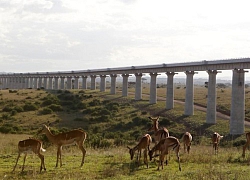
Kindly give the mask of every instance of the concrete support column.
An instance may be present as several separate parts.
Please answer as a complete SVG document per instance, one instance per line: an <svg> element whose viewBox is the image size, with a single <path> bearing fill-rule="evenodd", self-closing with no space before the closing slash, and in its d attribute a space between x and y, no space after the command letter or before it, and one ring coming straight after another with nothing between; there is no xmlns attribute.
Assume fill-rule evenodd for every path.
<svg viewBox="0 0 250 180"><path fill-rule="evenodd" d="M26 77L25 78L25 89L28 89L29 87L29 82L30 78L28 76Z"/></svg>
<svg viewBox="0 0 250 180"><path fill-rule="evenodd" d="M66 78L67 82L67 88L65 89L72 89L72 77L71 76L67 76Z"/></svg>
<svg viewBox="0 0 250 180"><path fill-rule="evenodd" d="M29 88L33 89L34 79L34 77L30 77L30 79Z"/></svg>
<svg viewBox="0 0 250 180"><path fill-rule="evenodd" d="M106 88L106 77L108 76L104 75L100 75L100 92L105 92Z"/></svg>
<svg viewBox="0 0 250 180"><path fill-rule="evenodd" d="M49 90L53 89L53 78L54 77L50 76L48 78L48 89L51 89Z"/></svg>
<svg viewBox="0 0 250 180"><path fill-rule="evenodd" d="M178 74L173 72L168 72L166 73L167 77L167 84L166 99L166 109L173 109L174 107L174 85L173 81L174 82L173 78L175 74Z"/></svg>
<svg viewBox="0 0 250 180"><path fill-rule="evenodd" d="M75 76L74 79L74 89L79 89L79 76Z"/></svg>
<svg viewBox="0 0 250 180"><path fill-rule="evenodd" d="M230 125L230 134L243 134L245 130L244 128L245 112L245 72L248 72L241 69L235 69L233 70L232 87L232 91L231 106Z"/></svg>
<svg viewBox="0 0 250 180"><path fill-rule="evenodd" d="M38 88L41 88L43 86L42 83L42 77L38 77Z"/></svg>
<svg viewBox="0 0 250 180"><path fill-rule="evenodd" d="M57 90L59 89L59 77L57 76L55 76L54 79L55 86L54 89Z"/></svg>
<svg viewBox="0 0 250 180"><path fill-rule="evenodd" d="M7 77L6 82L6 86L4 87L5 89L10 87L10 77Z"/></svg>
<svg viewBox="0 0 250 180"><path fill-rule="evenodd" d="M127 97L128 95L128 77L131 75L127 74L122 74L123 80L122 92L122 96Z"/></svg>
<svg viewBox="0 0 250 180"><path fill-rule="evenodd" d="M142 98L142 79L141 81L142 77L142 73L135 73L136 80L135 95L135 100L141 100Z"/></svg>
<svg viewBox="0 0 250 180"><path fill-rule="evenodd" d="M82 89L87 89L87 76L84 76L83 74L82 79Z"/></svg>
<svg viewBox="0 0 250 180"><path fill-rule="evenodd" d="M13 85L14 77L10 77L9 86L8 88L11 89Z"/></svg>
<svg viewBox="0 0 250 180"><path fill-rule="evenodd" d="M25 89L26 78L25 77L21 77L21 89Z"/></svg>
<svg viewBox="0 0 250 180"><path fill-rule="evenodd" d="M38 88L38 84L37 77L34 77L33 85L34 89L37 89Z"/></svg>
<svg viewBox="0 0 250 180"><path fill-rule="evenodd" d="M116 94L116 81L117 75L116 74L112 74L110 75L111 79L111 85L110 94Z"/></svg>
<svg viewBox="0 0 250 180"><path fill-rule="evenodd" d="M193 81L193 77L195 73L194 71L187 71L185 72L186 74L186 87L185 104L185 110L184 115L193 115L194 111L194 92Z"/></svg>
<svg viewBox="0 0 250 180"><path fill-rule="evenodd" d="M211 124L215 124L216 122L216 96L216 76L218 72L217 70L208 70L207 72L209 76L208 85L207 105L206 123Z"/></svg>
<svg viewBox="0 0 250 180"><path fill-rule="evenodd" d="M65 88L65 82L64 79L65 81L65 76L60 76L60 87L63 91Z"/></svg>
<svg viewBox="0 0 250 180"><path fill-rule="evenodd" d="M46 75L43 79L43 85L44 89L48 89L48 77Z"/></svg>
<svg viewBox="0 0 250 180"><path fill-rule="evenodd" d="M20 88L21 86L21 77L16 77L16 84L15 89L22 89Z"/></svg>
<svg viewBox="0 0 250 180"><path fill-rule="evenodd" d="M91 90L96 90L96 75L92 75L90 76L91 78Z"/></svg>
<svg viewBox="0 0 250 180"><path fill-rule="evenodd" d="M152 104L153 104L157 103L157 94L156 79L158 74L156 73L150 73L151 78L150 83L150 98L149 103Z"/></svg>

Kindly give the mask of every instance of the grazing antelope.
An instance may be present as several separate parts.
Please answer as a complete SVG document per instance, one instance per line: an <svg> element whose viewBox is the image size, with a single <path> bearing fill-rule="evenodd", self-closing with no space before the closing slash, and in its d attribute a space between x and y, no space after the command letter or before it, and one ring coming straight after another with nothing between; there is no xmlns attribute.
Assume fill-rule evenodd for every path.
<svg viewBox="0 0 250 180"><path fill-rule="evenodd" d="M155 144L156 144L162 139L166 139L164 138L169 137L169 133L167 129L168 128L163 127L162 129L159 129L158 124L159 126L159 116L155 118L151 117L148 117L153 123L152 127L149 129L147 130L149 131L153 130L154 132L154 136Z"/></svg>
<svg viewBox="0 0 250 180"><path fill-rule="evenodd" d="M187 132L185 132L182 137L182 139L184 146L184 152L186 152L187 150L188 154L189 154L191 146L192 137L191 133Z"/></svg>
<svg viewBox="0 0 250 180"><path fill-rule="evenodd" d="M170 136L164 139L160 140L160 142L153 147L149 152L150 162L152 159L154 154L157 150L160 151L159 162L157 170L159 170L160 166L161 166L163 170L163 164L165 156L165 154L166 156L171 148L174 152L175 151L178 161L179 165L179 169L181 172L180 159L179 155L180 147L180 143L178 139L172 136ZM168 164L168 162L166 159L166 164Z"/></svg>
<svg viewBox="0 0 250 180"><path fill-rule="evenodd" d="M213 133L211 140L212 138L213 148L215 152L216 155L218 152L218 148L220 140L224 137L222 136L216 132L214 132L214 135Z"/></svg>
<svg viewBox="0 0 250 180"><path fill-rule="evenodd" d="M32 152L38 155L38 156L41 160L40 171L41 172L43 168L46 171L44 160L44 155L41 154L41 150L43 152L47 151L42 147L42 142L36 139L34 139L30 138L25 140L19 141L18 146L18 154L15 166L14 165L13 172L14 172L17 165L19 159L22 153L24 153L24 157L22 169L23 172L24 168L26 157L28 153L32 153Z"/></svg>
<svg viewBox="0 0 250 180"><path fill-rule="evenodd" d="M83 166L86 152L85 148L83 146L84 142L86 139L87 134L84 131L77 129L67 132L56 134L58 135L53 135L50 130L48 126L44 125L41 131L38 133L42 133L46 135L50 142L57 146L57 156L56 167L58 167L58 162L60 158L60 166L62 166L62 160L61 156L62 152L62 146L66 146L73 145L77 144L82 152L83 155L82 158L81 166Z"/></svg>
<svg viewBox="0 0 250 180"><path fill-rule="evenodd" d="M245 158L245 152L246 148L250 145L250 132L249 132L247 133L246 134L246 140L247 140L244 146L243 145L243 150L242 157Z"/></svg>
<svg viewBox="0 0 250 180"><path fill-rule="evenodd" d="M133 160L134 155L136 150L138 151L137 156L138 166L140 165L141 151L143 148L144 150L144 165L145 163L148 169L147 151L149 148L150 144L152 141L152 139L150 135L149 134L145 134L140 140L138 144L135 147L131 148L128 146L127 147L129 150L129 152L131 160ZM138 155L139 153L139 157L138 159Z"/></svg>

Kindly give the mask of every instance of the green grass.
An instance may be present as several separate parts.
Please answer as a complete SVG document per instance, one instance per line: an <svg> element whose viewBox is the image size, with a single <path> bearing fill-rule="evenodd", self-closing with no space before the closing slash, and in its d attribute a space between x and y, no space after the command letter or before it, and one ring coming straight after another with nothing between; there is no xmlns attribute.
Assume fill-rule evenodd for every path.
<svg viewBox="0 0 250 180"><path fill-rule="evenodd" d="M233 136L229 135L229 124L228 120L217 119L217 123L213 125L206 124L206 113L204 112L195 110L193 116L183 116L184 106L175 102L175 108L171 110L165 110L165 100L158 100L157 104L150 105L148 96L143 96L143 100L139 101L134 101L134 95L131 94L127 97L122 97L120 91L115 95L111 95L107 92L92 91L88 90L81 92L78 90L73 90L61 93L56 91L47 92L42 90L19 90L18 93L10 93L6 90L1 90L0 108L3 109L7 104L11 107L21 107L27 103L33 103L38 106L38 110L13 113L0 111L0 128L5 127L10 129L9 134L0 134L0 179L117 179L121 180L134 179L234 179L247 179L250 175L249 170L248 159L241 159L242 146L245 142L245 135ZM190 155L184 154L182 148L180 153L181 159L182 172L178 171L178 164L173 151L168 166L164 166L164 170L157 171L157 162L151 161L148 170L144 164L137 168L135 160L130 161L127 145L134 146L138 141L138 137L145 133L153 133L146 130L152 125L147 116L155 116L160 114L160 126L166 126L169 130L170 134L180 139L182 135L185 131L190 131L193 136L193 142ZM75 146L63 148L63 167L55 168L56 158L56 148L48 143L44 136L37 136L36 134L43 124L49 121L53 123L52 129L54 134L63 131L67 131L74 128L80 128L86 131L88 135L85 144L87 152L84 165L80 169L81 154L79 149ZM23 159L23 155L20 159L15 172L11 173L17 156L17 142L29 137L35 137L43 140L47 151L44 153L45 157L46 172L39 173L40 161L38 157L34 155L28 155L23 173L20 173ZM51 114L41 114L40 110L44 108L45 100L57 98L55 97L60 97L58 103L62 105L63 111L54 112ZM213 154L210 137L215 130L225 137L221 140L218 156ZM218 92L218 96L217 101L219 106L230 108L230 89L226 89L222 92ZM202 87L195 87L195 102L199 104L206 104L206 99L205 97L207 89ZM185 98L185 89L181 88L175 90L175 98L180 100ZM158 96L164 97L167 89L158 87L157 92ZM248 104L249 95L246 93L246 108ZM111 103L118 103L118 107L115 106ZM143 92L147 93L148 89L143 89ZM102 116L105 112L109 115ZM89 113L83 113L86 109ZM249 131L248 126L244 130ZM115 142L121 142L117 146ZM228 98L223 101L224 96ZM133 88L129 90L133 93Z"/></svg>

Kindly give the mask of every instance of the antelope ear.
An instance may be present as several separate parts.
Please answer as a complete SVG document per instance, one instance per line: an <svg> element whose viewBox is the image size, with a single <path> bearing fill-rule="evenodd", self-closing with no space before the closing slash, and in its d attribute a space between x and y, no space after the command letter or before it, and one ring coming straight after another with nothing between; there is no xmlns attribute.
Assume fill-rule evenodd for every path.
<svg viewBox="0 0 250 180"><path fill-rule="evenodd" d="M148 119L152 120L152 117L148 117Z"/></svg>
<svg viewBox="0 0 250 180"><path fill-rule="evenodd" d="M220 136L220 138L223 138L225 136Z"/></svg>
<svg viewBox="0 0 250 180"><path fill-rule="evenodd" d="M127 147L130 151L131 148L128 146Z"/></svg>

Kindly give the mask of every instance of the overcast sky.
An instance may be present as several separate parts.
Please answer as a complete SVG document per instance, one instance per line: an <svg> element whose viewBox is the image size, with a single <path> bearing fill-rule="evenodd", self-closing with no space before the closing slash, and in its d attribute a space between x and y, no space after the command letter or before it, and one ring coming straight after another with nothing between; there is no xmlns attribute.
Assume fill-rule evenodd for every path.
<svg viewBox="0 0 250 180"><path fill-rule="evenodd" d="M164 0L43 0L0 0L0 72L39 72L79 70L117 67L146 65L181 62L224 59L232 58L249 57L250 51L250 1L210 0L211 1L178 0L174 1Z"/></svg>

